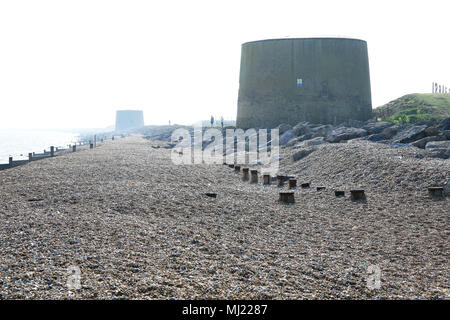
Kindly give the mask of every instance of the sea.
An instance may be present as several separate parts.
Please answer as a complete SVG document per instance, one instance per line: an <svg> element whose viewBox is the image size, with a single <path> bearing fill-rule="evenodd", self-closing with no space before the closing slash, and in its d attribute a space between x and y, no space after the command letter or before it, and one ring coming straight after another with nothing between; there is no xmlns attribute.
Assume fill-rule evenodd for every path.
<svg viewBox="0 0 450 320"><path fill-rule="evenodd" d="M10 155L15 160L21 160L28 159L28 153L32 152L41 153L45 150L49 151L51 145L60 148L68 148L68 144L73 144L78 141L79 135L78 133L53 130L27 129L0 129L0 164L8 163Z"/></svg>

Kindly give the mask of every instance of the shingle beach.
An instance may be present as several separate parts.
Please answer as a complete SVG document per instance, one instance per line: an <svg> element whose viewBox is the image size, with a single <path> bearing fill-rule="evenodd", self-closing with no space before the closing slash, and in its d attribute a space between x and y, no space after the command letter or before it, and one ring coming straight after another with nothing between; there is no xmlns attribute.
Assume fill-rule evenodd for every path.
<svg viewBox="0 0 450 320"><path fill-rule="evenodd" d="M138 135L102 143L92 150L86 149L34 162L0 172L0 299L352 299L430 299L450 297L449 265L450 198L435 200L428 195L427 187L447 183L450 178L450 160L417 157L424 150L394 147L365 141L321 145L311 154L296 162L291 161L296 148L282 148L281 173L297 177L299 186L303 181L312 183L309 189L295 189L295 204L279 204L279 188L275 185L252 184L241 180L241 175L225 165L175 165L171 160L171 149L151 147L168 143L147 140ZM72 290L67 287L69 267L79 267L81 288ZM370 266L378 266L381 277L381 288L367 287ZM350 201L349 189L364 188L366 201ZM334 190L345 190L345 197L335 197ZM208 192L217 194L216 198L205 196ZM324 186L326 190L316 191L316 186Z"/></svg>

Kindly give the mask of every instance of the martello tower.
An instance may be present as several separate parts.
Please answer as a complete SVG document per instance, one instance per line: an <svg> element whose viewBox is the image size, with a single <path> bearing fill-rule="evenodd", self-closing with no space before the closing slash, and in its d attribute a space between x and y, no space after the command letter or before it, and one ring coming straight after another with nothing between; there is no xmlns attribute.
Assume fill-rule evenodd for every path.
<svg viewBox="0 0 450 320"><path fill-rule="evenodd" d="M242 45L239 90L237 120L237 126L242 128L259 127L275 127L281 123L295 124L301 121L308 121L314 123L337 124L350 119L366 120L371 117L372 107L367 42L362 40L342 38L296 38L294 39L275 39L247 42Z"/></svg>

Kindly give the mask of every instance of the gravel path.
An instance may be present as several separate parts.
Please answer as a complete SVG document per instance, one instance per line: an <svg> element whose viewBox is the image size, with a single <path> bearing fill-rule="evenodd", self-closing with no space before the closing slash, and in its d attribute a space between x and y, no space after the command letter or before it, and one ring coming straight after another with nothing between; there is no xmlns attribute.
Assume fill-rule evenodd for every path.
<svg viewBox="0 0 450 320"><path fill-rule="evenodd" d="M449 298L449 224L450 198L435 202L427 196L427 185L449 181L450 160L419 159L416 151L363 142L318 146L315 152L295 163L288 157L296 149L282 149L286 156L281 162L282 172L298 176L299 182L311 182L311 188L295 190L296 203L288 206L278 203L278 187L244 182L232 169L222 165L195 165L175 166L170 160L170 150L151 146L166 144L146 140L136 136L106 142L93 150L87 149L32 163L0 172L0 299L85 299L89 298L164 299L235 298L252 299L300 299ZM81 270L81 289L67 290L67 269L72 265ZM369 289L366 284L370 265L379 266L381 273L381 289ZM356 186L365 187L367 201L354 202L349 199L348 190ZM345 198L334 197L334 188L345 189ZM217 199L204 196L206 192L217 192ZM328 187L323 191L315 191L318 185Z"/></svg>

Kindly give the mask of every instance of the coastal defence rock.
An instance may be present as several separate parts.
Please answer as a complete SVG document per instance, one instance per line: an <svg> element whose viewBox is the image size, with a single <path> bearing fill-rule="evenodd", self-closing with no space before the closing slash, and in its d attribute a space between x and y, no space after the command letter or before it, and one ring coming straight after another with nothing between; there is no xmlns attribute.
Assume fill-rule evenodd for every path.
<svg viewBox="0 0 450 320"><path fill-rule="evenodd" d="M450 117L448 117L446 118L440 122L438 126L440 130L444 131L445 130L450 130Z"/></svg>
<svg viewBox="0 0 450 320"><path fill-rule="evenodd" d="M450 158L450 149L434 148L436 149L427 149L427 156L433 158L448 159Z"/></svg>
<svg viewBox="0 0 450 320"><path fill-rule="evenodd" d="M378 142L386 140L387 137L382 133L375 133L377 134L372 134L368 136L362 137L361 140L365 140L373 142Z"/></svg>
<svg viewBox="0 0 450 320"><path fill-rule="evenodd" d="M446 159L450 159L450 140L447 140L443 141L431 141L427 143L426 142L425 148L428 152L427 151L428 156L436 158Z"/></svg>
<svg viewBox="0 0 450 320"><path fill-rule="evenodd" d="M441 141L446 140L446 137L442 135L440 136L432 136L423 138L413 142L412 145L414 145L416 147L424 149L426 145L428 142L437 141Z"/></svg>
<svg viewBox="0 0 450 320"><path fill-rule="evenodd" d="M363 126L362 125L362 129L366 130L369 135L375 134L379 134L380 133L387 128L392 127L393 125L393 123L387 122L370 122Z"/></svg>
<svg viewBox="0 0 450 320"><path fill-rule="evenodd" d="M291 140L295 138L297 138L296 137L292 130L289 130L281 135L279 140L279 144L283 146L284 145L285 145Z"/></svg>
<svg viewBox="0 0 450 320"><path fill-rule="evenodd" d="M367 131L363 129L350 127L341 127L331 131L331 133L324 139L328 142L335 143L346 140L350 140L356 138L362 137L367 135Z"/></svg>
<svg viewBox="0 0 450 320"><path fill-rule="evenodd" d="M285 145L287 146L294 146L299 144L304 141L311 139L313 136L310 132L309 134L303 135L299 137L292 139Z"/></svg>
<svg viewBox="0 0 450 320"><path fill-rule="evenodd" d="M450 141L433 141L426 143L425 149L450 149Z"/></svg>
<svg viewBox="0 0 450 320"><path fill-rule="evenodd" d="M314 127L311 130L312 135L313 133L313 137L324 137L328 135L334 128L332 125L321 125Z"/></svg>
<svg viewBox="0 0 450 320"><path fill-rule="evenodd" d="M418 125L414 126L408 127L406 129L402 130L393 137L394 143L409 143L423 138L427 135L426 134L427 125Z"/></svg>
<svg viewBox="0 0 450 320"><path fill-rule="evenodd" d="M282 135L286 132L294 128L291 125L287 124L281 124L278 126L279 132L279 134Z"/></svg>
<svg viewBox="0 0 450 320"><path fill-rule="evenodd" d="M400 127L396 125L393 126L389 127L388 127L383 130L381 130L383 131L380 133L384 135L386 139L390 139L394 137L398 132L400 129Z"/></svg>
<svg viewBox="0 0 450 320"><path fill-rule="evenodd" d="M300 136L305 135L309 133L310 133L310 129L307 122L301 122L294 126L293 128L293 132L296 136Z"/></svg>

